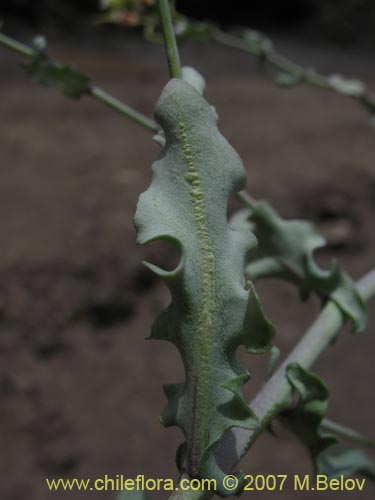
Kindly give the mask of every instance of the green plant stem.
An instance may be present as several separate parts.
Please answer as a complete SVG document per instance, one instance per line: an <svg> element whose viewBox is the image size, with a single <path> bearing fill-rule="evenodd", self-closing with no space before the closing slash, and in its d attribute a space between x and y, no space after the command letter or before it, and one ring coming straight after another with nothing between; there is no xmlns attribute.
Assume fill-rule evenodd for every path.
<svg viewBox="0 0 375 500"><path fill-rule="evenodd" d="M320 427L328 432L331 432L343 438L356 443L373 448L375 447L375 439L370 438L355 430L343 425L328 419L323 419Z"/></svg>
<svg viewBox="0 0 375 500"><path fill-rule="evenodd" d="M260 391L250 404L251 408L257 416L260 424L257 429L251 431L237 428L229 431L225 434L215 450L216 458L221 468L228 473L232 471L247 451L278 414L290 406L292 391L285 374L287 366L295 362L306 368L310 367L324 350L333 340L344 323L345 319L338 308L333 302L329 301L316 320L293 350ZM355 284L359 292L366 302L375 296L375 268ZM212 492L196 492L190 491L176 491L170 498L174 500L201 500L210 498L213 494Z"/></svg>
<svg viewBox="0 0 375 500"><path fill-rule="evenodd" d="M246 276L254 283L258 280L260 275L263 278L270 278L283 277L284 273L284 268L277 259L265 257L250 263L246 266Z"/></svg>
<svg viewBox="0 0 375 500"><path fill-rule="evenodd" d="M121 101L95 85L91 85L88 94L111 109L124 116L145 129L153 133L157 133L160 129L157 123L130 106ZM180 65L177 47L170 15L168 1L159 3L161 4L162 21L164 19L163 27L165 35L165 41L168 57L169 64L173 64L173 74L171 68L171 76L175 76L180 77L181 73ZM9 37L0 32L0 45L1 45L27 58L34 58L35 52L32 48ZM255 202L247 192L243 191L237 194L238 198L244 203L250 207L254 206Z"/></svg>
<svg viewBox="0 0 375 500"><path fill-rule="evenodd" d="M12 51L17 52L17 53L26 57L31 58L34 56L34 50L30 47L7 36L2 33L0 33L0 44Z"/></svg>
<svg viewBox="0 0 375 500"><path fill-rule="evenodd" d="M168 0L159 0L157 1L161 22L162 28L168 63L171 78L181 78L182 75L177 44L172 21L169 4Z"/></svg>
<svg viewBox="0 0 375 500"><path fill-rule="evenodd" d="M156 122L136 110L130 106L122 102L95 85L91 85L87 92L88 95L103 103L105 105L151 132L157 133L160 129ZM32 58L35 56L35 52L32 48L17 41L1 33L0 34L0 45L2 45L10 50L28 58Z"/></svg>
<svg viewBox="0 0 375 500"><path fill-rule="evenodd" d="M98 87L92 86L90 89L89 94L110 108L125 116L131 120L144 128L150 132L157 133L160 129L156 122L139 112L130 106L122 102L116 98L112 96L105 91Z"/></svg>
<svg viewBox="0 0 375 500"><path fill-rule="evenodd" d="M337 93L337 91L332 85L328 78L310 69L307 69L302 66L297 64L283 56L274 50L270 50L259 52L258 48L253 48L248 44L237 36L218 30L213 35L213 40L219 44L244 51L253 55L272 66L283 73L297 77L299 81L305 83ZM375 96L368 92L360 96L347 95L354 99L365 107L371 114L375 113Z"/></svg>
<svg viewBox="0 0 375 500"><path fill-rule="evenodd" d="M241 202L247 206L252 209L255 207L256 203L256 201L250 194L243 190L237 193L237 197Z"/></svg>

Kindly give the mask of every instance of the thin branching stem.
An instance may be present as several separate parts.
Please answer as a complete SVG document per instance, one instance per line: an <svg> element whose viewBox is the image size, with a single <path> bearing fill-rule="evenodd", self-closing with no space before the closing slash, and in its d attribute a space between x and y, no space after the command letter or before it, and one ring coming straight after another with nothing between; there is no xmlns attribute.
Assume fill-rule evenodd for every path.
<svg viewBox="0 0 375 500"><path fill-rule="evenodd" d="M250 194L243 190L237 193L237 197L243 204L251 209L255 208L256 202L256 201Z"/></svg>
<svg viewBox="0 0 375 500"><path fill-rule="evenodd" d="M218 43L232 48L242 50L255 56L261 61L268 64L276 69L280 72L295 78L297 82L309 84L313 86L332 91L341 95L346 95L337 91L329 77L320 74L313 70L304 67L288 59L273 49L269 49L265 51L260 51L258 47L247 43L237 36L218 30L213 35L213 40ZM360 95L347 95L356 100L368 110L371 114L375 114L375 96L367 91Z"/></svg>
<svg viewBox="0 0 375 500"><path fill-rule="evenodd" d="M105 91L98 87L94 85L91 86L89 94L107 106L121 114L144 128L150 132L157 133L160 129L155 121L147 117L135 109L128 105L122 102L118 99L112 96Z"/></svg>
<svg viewBox="0 0 375 500"><path fill-rule="evenodd" d="M333 433L342 438L351 441L355 443L373 448L375 448L375 439L369 437L364 435L356 430L343 425L328 419L323 419L321 426L324 430L330 433Z"/></svg>
<svg viewBox="0 0 375 500"><path fill-rule="evenodd" d="M169 2L168 0L159 0L157 1L159 11L164 41L167 57L169 69L170 74L171 78L181 78L182 75L177 44L172 21L170 9Z"/></svg>
<svg viewBox="0 0 375 500"><path fill-rule="evenodd" d="M91 85L88 94L111 109L112 109L149 131L156 134L160 129L157 123L153 120L144 115L132 107L121 101L95 85ZM0 44L16 53L28 58L32 58L36 55L34 49L7 36L1 33L0 34ZM242 191L236 195L244 204L252 208L256 202L249 194L244 191ZM180 68L177 46L176 47L176 51L173 57L174 64ZM171 37L175 40L173 31ZM172 45L176 43L172 40ZM168 52L167 41L166 46ZM167 40L170 40L169 35Z"/></svg>
<svg viewBox="0 0 375 500"><path fill-rule="evenodd" d="M2 33L0 33L0 44L9 49L17 53L26 57L31 58L34 56L34 50L30 47L7 36Z"/></svg>
<svg viewBox="0 0 375 500"><path fill-rule="evenodd" d="M87 91L87 94L95 99L141 126L150 132L157 133L160 129L156 122L141 113L135 109L112 96L102 89L92 84ZM7 36L1 33L0 34L0 45L1 45L23 56L32 59L35 55L34 49Z"/></svg>

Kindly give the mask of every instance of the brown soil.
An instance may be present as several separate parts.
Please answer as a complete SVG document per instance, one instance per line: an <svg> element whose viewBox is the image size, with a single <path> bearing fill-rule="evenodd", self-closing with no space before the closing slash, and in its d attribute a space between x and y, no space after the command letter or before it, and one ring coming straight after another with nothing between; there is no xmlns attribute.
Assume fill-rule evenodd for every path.
<svg viewBox="0 0 375 500"><path fill-rule="evenodd" d="M78 103L29 83L18 68L14 56L0 50L1 136L0 229L0 499L23 500L114 498L112 493L47 492L44 477L97 477L120 474L132 477L140 473L150 477L175 477L174 453L181 436L178 429L163 430L157 419L164 402L161 384L182 380L181 362L172 346L161 342L144 342L153 319L168 303L168 292L141 265L142 258L154 258L159 249L137 249L132 223L137 197L150 183L150 166L158 150L148 133L87 98ZM287 92L256 73L254 63L245 55L212 46L186 45L181 59L206 73L209 99L219 111L221 129L242 156L249 173L248 189L255 197L268 199L285 216L315 219L331 244L321 257L324 264L335 254L355 279L373 265L373 242L371 238L371 193L374 170L374 136L364 111L351 100L303 86ZM73 61L96 78L97 83L148 114L167 79L162 49L129 40L95 48L58 45L57 55L64 61ZM331 389L329 416L371 434L375 415L373 392L373 352L375 341L369 331L357 339L344 332L333 348L327 350L316 365L316 371L325 378ZM277 344L285 354L314 318L320 306L315 299L299 306L297 292L290 286L269 282L258 287L266 311L277 327ZM242 465L248 473L307 473L311 471L305 450L281 429L279 440L264 434ZM307 64L362 77L375 87L375 70L371 56L281 42L284 51ZM265 361L241 354L241 359L254 374L245 392L250 397L260 385ZM257 500L284 497L302 498L289 487L282 493L257 493ZM369 485L356 498L373 498L373 487ZM303 499L328 498L326 493L304 493ZM352 493L339 493L341 499L354 498ZM168 262L170 254L155 257ZM166 498L168 494L158 493L151 497Z"/></svg>

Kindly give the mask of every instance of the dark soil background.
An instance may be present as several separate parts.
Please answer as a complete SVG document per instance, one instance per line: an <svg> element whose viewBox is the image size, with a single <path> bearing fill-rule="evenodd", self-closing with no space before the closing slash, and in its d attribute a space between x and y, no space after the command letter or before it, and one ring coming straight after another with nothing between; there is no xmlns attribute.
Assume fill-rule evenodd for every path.
<svg viewBox="0 0 375 500"><path fill-rule="evenodd" d="M113 493L48 492L45 477L101 477L107 475L175 477L174 452L182 437L177 429L163 430L157 418L165 402L161 385L183 379L179 357L170 344L145 341L153 319L170 301L165 287L141 266L142 259L156 259L167 264L174 257L158 248L136 248L132 220L138 196L150 183L150 166L158 151L149 134L88 97L77 103L60 96L54 88L46 90L29 83L18 66L17 57L0 48L0 252L0 500L25 500L113 498ZM302 217L315 221L330 243L318 258L325 267L335 255L354 278L358 278L373 265L373 185L375 152L373 131L368 125L366 112L349 99L304 86L284 91L259 74L250 56L209 44L187 43L181 49L181 59L205 74L208 86L207 97L220 114L220 128L243 158L248 172L248 189L255 198L267 198L285 217ZM107 31L80 36L48 27L51 51L62 61L71 62L94 77L97 84L149 115L168 77L162 48L150 45L136 37ZM374 339L370 324L367 332L358 338L344 331L334 346L325 352L314 368L330 385L329 417L373 435L374 412ZM339 47L315 31L316 41L309 42L292 32L287 36L275 28L272 32L281 51L297 61L327 73L336 72L361 77L375 89L374 55L362 44ZM270 281L257 287L267 313L277 327L276 343L285 355L320 311L316 299L300 306L296 291L290 286ZM242 464L247 473L311 473L307 452L283 429L278 429L279 439L265 433ZM239 355L253 376L246 389L247 398L256 392L261 382L266 359ZM284 493L257 492L256 499L303 498L288 487ZM29 43L32 29L13 17L8 26L17 26L15 36ZM362 493L329 493L341 499L374 497L374 488L369 483ZM327 493L303 493L305 499L328 499ZM158 493L151 498L166 498L168 494Z"/></svg>

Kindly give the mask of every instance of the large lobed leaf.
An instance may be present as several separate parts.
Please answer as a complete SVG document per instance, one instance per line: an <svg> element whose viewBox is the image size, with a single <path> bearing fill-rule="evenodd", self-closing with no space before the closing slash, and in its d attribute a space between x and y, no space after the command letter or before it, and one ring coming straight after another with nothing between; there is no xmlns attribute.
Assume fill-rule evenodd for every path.
<svg viewBox="0 0 375 500"><path fill-rule="evenodd" d="M254 429L258 424L256 418L243 399L240 388L250 376L234 357L238 345L245 345L250 352L259 353L270 350L274 329L265 318L252 285L246 286L244 275L245 256L256 248L256 237L247 230L233 230L227 223L227 205L229 197L240 190L245 184L245 173L240 158L217 129L217 118L213 109L197 91L185 81L173 79L168 83L157 104L155 117L165 131L166 143L152 167L152 184L140 197L135 218L139 244L158 240L165 240L176 246L181 253L180 263L174 271L166 271L147 263L150 269L163 278L171 292L172 300L170 305L153 324L151 338L167 340L173 343L179 351L183 361L186 377L183 383L164 386L168 404L161 416L164 426L178 425L184 433L185 441L178 453L179 461L192 477L215 477L220 487L222 473L215 461L212 448L228 428L235 427ZM226 491L221 489L220 494L225 495Z"/></svg>

